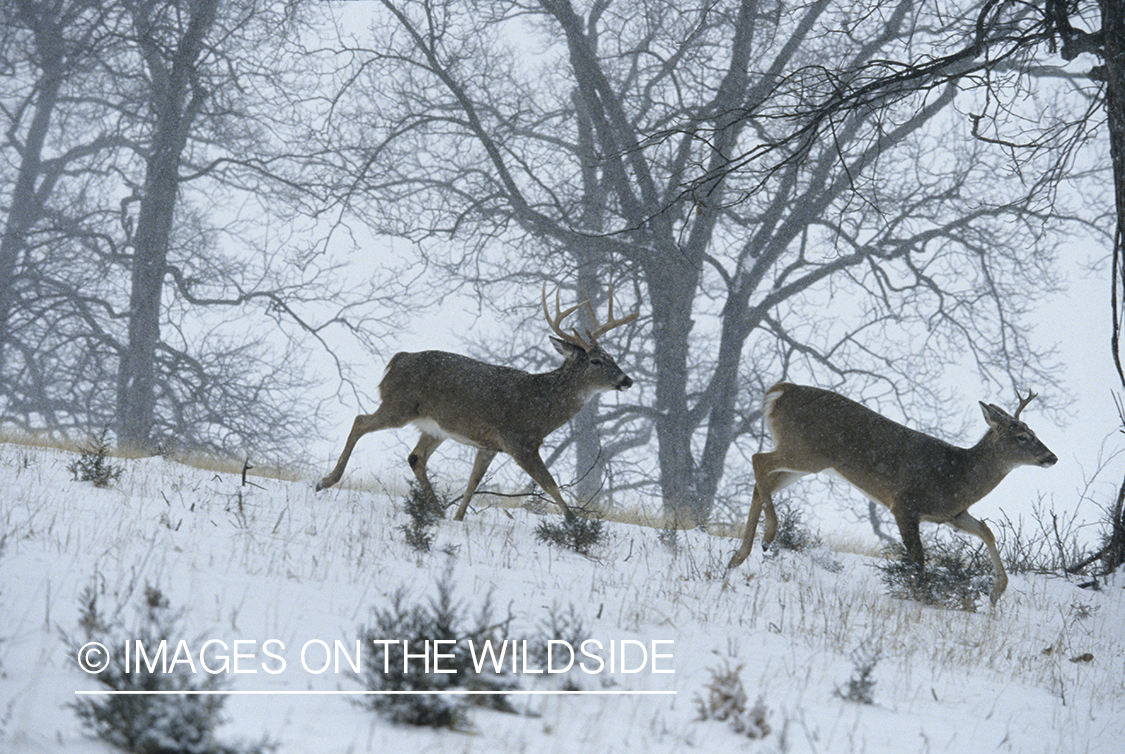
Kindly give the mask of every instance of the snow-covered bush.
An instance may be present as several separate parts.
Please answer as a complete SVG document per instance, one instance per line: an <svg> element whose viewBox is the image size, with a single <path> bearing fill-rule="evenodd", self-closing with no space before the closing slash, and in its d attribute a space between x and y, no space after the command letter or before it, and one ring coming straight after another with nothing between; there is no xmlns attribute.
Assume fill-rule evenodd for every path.
<svg viewBox="0 0 1125 754"><path fill-rule="evenodd" d="M799 509L787 501L783 500L776 503L775 508L778 519L778 527L776 537L769 547L801 552L818 547L821 543L821 538L807 526Z"/></svg>
<svg viewBox="0 0 1125 754"><path fill-rule="evenodd" d="M749 705L749 699L742 682L740 673L742 666L731 667L728 663L722 669L710 668L712 679L706 686L706 695L696 697L698 720L714 720L728 723L735 732L753 739L764 738L771 730L767 720L768 710L760 696L753 705Z"/></svg>
<svg viewBox="0 0 1125 754"><path fill-rule="evenodd" d="M402 510L410 519L408 523L399 527L404 533L406 542L411 548L420 553L429 552L432 546L434 535L432 529L444 516L444 509L439 500L434 496L427 495L418 484L412 482L409 492L404 501Z"/></svg>
<svg viewBox="0 0 1125 754"><path fill-rule="evenodd" d="M545 520L538 525L533 533L539 542L571 550L582 555L590 556L593 549L605 541L606 533L605 524L603 520L576 516L565 518L559 523Z"/></svg>
<svg viewBox="0 0 1125 754"><path fill-rule="evenodd" d="M505 671L495 672L487 662L481 664L481 672L474 666L470 645L481 646L488 640L498 644L510 618L496 623L492 618L490 601L487 597L471 621L468 616L468 609L454 596L452 560L436 582L437 596L423 603L408 604L404 590L400 589L393 594L387 607L373 609L371 624L360 628L361 643L372 650L364 654L364 665L359 680L368 690L379 692L444 692L458 689L495 691L518 688ZM469 696L420 693L408 694L375 694L363 697L363 705L399 724L463 730L469 727L467 712L470 703L512 711L503 694ZM431 668L430 657L441 651L441 673ZM421 653L433 653L423 660Z"/></svg>
<svg viewBox="0 0 1125 754"><path fill-rule="evenodd" d="M876 683L872 677L875 667L881 658L881 651L870 641L865 641L851 654L854 665L854 672L851 678L842 686L837 688L835 692L838 697L847 701L867 705L874 704L874 688Z"/></svg>
<svg viewBox="0 0 1125 754"><path fill-rule="evenodd" d="M961 539L954 539L952 545L937 540L926 543L926 565L920 569L906 558L905 548L900 545L892 546L889 559L878 566L883 574L883 580L891 597L916 600L924 604L973 612L979 599L990 590L993 577L991 563L979 549L973 551Z"/></svg>
<svg viewBox="0 0 1125 754"><path fill-rule="evenodd" d="M525 646L531 647L530 656L535 664L540 668L552 666L549 654L550 641L561 642L572 648L581 646L592 637L590 632L574 604L570 603L564 611L557 603L553 603L550 607L546 618L539 621L536 628L537 635L525 640ZM577 681L577 674L567 674L562 685L563 690L582 690Z"/></svg>
<svg viewBox="0 0 1125 754"><path fill-rule="evenodd" d="M122 467L107 460L109 456L110 444L107 438L107 431L103 429L99 435L90 438L86 446L80 450L79 457L68 466L68 470L72 473L74 480L93 483L97 487L105 488L110 486L119 479L123 471Z"/></svg>
<svg viewBox="0 0 1125 754"><path fill-rule="evenodd" d="M214 732L224 722L221 713L227 697L214 694L131 694L79 697L72 705L85 728L104 741L133 754L261 754L274 751L277 745L264 739L258 743L233 745L216 741ZM192 673L185 663L151 669L145 661L127 668L129 653L137 642L150 649L160 646L163 641L174 647L182 637L182 611L173 610L164 594L156 587L146 586L136 624L129 626L108 622L98 603L98 590L89 586L81 593L79 627L83 638L82 642L64 636L72 658L87 673L91 668L82 664L106 662L104 668L92 676L109 690L121 692L211 692L221 688L221 675ZM88 654L92 642L96 642L103 648L93 655Z"/></svg>

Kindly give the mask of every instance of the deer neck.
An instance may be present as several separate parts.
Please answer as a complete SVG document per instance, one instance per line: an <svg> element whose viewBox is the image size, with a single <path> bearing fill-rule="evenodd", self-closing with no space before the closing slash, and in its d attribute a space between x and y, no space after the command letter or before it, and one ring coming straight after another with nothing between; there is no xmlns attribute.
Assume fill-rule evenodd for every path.
<svg viewBox="0 0 1125 754"><path fill-rule="evenodd" d="M976 445L964 451L964 462L962 468L961 488L965 490L965 497L971 503L978 501L990 492L1004 479L1012 468L999 454L994 433L988 432Z"/></svg>
<svg viewBox="0 0 1125 754"><path fill-rule="evenodd" d="M566 423L586 405L599 391L583 384L578 370L571 362L566 362L554 371L536 375L536 398L545 421L552 430Z"/></svg>

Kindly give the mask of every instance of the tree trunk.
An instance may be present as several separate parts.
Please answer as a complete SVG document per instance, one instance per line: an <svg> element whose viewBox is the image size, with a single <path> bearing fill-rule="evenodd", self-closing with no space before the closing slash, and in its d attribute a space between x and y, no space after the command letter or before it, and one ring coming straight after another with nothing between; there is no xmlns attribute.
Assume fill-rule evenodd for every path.
<svg viewBox="0 0 1125 754"><path fill-rule="evenodd" d="M161 301L178 186L178 168L184 140L177 138L177 129L169 133L157 133L157 145L148 163L144 192L134 236L127 346L121 361L118 385L118 444L142 452L149 452L153 446L151 431L154 421L156 394L155 356L160 337Z"/></svg>
<svg viewBox="0 0 1125 754"><path fill-rule="evenodd" d="M118 445L149 453L155 445L152 435L156 402L156 353L159 342L162 295L179 184L179 168L190 130L207 94L199 79L198 67L205 39L215 19L218 0L201 0L191 4L191 16L171 47L162 47L153 14L160 4L149 1L136 3L131 10L151 83L151 105L154 112L154 128L146 165L145 185L132 244L133 251L127 346L120 363L117 398Z"/></svg>
<svg viewBox="0 0 1125 754"><path fill-rule="evenodd" d="M586 108L588 104L576 90L572 95L576 113L578 156L581 166L582 183L581 210L578 226L589 236L577 239L570 249L577 263L578 291L580 295L596 295L605 283L602 278L608 261L596 236L603 232L607 193L598 168L599 159L594 136L593 117ZM598 414L600 398L596 395L574 418L576 493L579 503L598 503L605 482L606 466L599 429ZM588 311L584 308L578 312L583 327L591 327ZM591 301L591 306L597 306L597 301Z"/></svg>
<svg viewBox="0 0 1125 754"><path fill-rule="evenodd" d="M1125 368L1123 368L1120 337L1125 299L1125 0L1100 0L1102 12L1102 32L1104 36L1104 53L1103 58L1106 80L1106 107L1115 192L1116 226L1114 234L1112 295L1113 313L1112 336L1112 352L1121 382L1125 387ZM1122 502L1125 496L1124 482L1111 515L1109 540L1104 561L1104 571L1109 573L1125 565L1125 513L1122 509Z"/></svg>
<svg viewBox="0 0 1125 754"><path fill-rule="evenodd" d="M33 119L25 142L18 175L13 191L9 213L3 235L0 239L0 367L4 362L4 349L10 336L9 325L15 302L15 280L20 258L28 232L42 216L43 205L37 191L36 183L40 173L42 147L49 127L50 116L57 98L60 81L47 81L38 99Z"/></svg>
<svg viewBox="0 0 1125 754"><path fill-rule="evenodd" d="M35 28L36 47L42 72L32 117L24 142L19 148L20 164L9 207L9 213L0 242L0 369L5 363L4 351L10 336L10 323L16 295L15 280L21 254L28 232L43 215L43 198L38 190L37 182L41 174L42 152L63 81L62 60L63 42L56 26L45 19L39 20L29 19L29 24Z"/></svg>
<svg viewBox="0 0 1125 754"><path fill-rule="evenodd" d="M692 305L699 281L699 272L678 249L669 249L658 259L647 259L644 264L650 295L653 318L654 357L656 376L656 427L663 506L666 520L678 526L690 527L705 523L709 514L711 501L700 496L696 483L692 438L698 422L688 407L687 386L691 331L693 326Z"/></svg>
<svg viewBox="0 0 1125 754"><path fill-rule="evenodd" d="M591 502L596 509L604 483L606 469L598 421L599 396L595 396L574 418L576 469L576 494L580 505ZM595 261L581 260L578 269L578 281L580 293L594 295L590 292L600 290ZM584 306L580 311L583 327L590 327L589 315ZM597 306L597 301L591 301L591 306Z"/></svg>

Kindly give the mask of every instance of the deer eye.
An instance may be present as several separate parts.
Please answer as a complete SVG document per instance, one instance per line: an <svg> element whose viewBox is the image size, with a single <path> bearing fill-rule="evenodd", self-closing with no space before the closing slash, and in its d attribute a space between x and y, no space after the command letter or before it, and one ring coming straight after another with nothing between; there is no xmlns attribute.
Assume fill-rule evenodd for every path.
<svg viewBox="0 0 1125 754"><path fill-rule="evenodd" d="M589 363L593 365L601 365L604 361L599 357L590 357Z"/></svg>

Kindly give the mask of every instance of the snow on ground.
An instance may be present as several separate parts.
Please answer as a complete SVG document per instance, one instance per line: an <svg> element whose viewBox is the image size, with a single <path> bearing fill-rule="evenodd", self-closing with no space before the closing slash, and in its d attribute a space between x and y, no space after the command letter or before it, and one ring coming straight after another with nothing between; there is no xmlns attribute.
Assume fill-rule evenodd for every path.
<svg viewBox="0 0 1125 754"><path fill-rule="evenodd" d="M131 616L145 584L158 586L175 606L185 608L186 642L193 647L216 638L246 655L228 676L230 690L219 740L254 740L267 733L283 752L676 752L685 750L775 752L1121 752L1125 741L1125 583L1120 579L1096 593L1058 578L1015 574L998 609L972 613L929 608L887 597L871 558L825 551L750 558L724 590L720 574L736 543L699 532L680 533L678 552L663 545L654 529L609 523L611 538L594 560L537 543L532 530L542 518L523 510L477 507L462 525L446 520L438 526L434 552L419 557L404 544L397 498L371 489L334 489L317 495L310 484L259 478L243 488L238 476L196 469L158 458L120 461L126 472L109 490L71 480L68 452L0 444L0 750L16 752L111 752L111 747L84 734L71 707L76 691L99 688L73 661L60 633L78 634L79 593L92 584L104 592L102 606ZM490 593L496 614L513 614L512 638L526 636L555 609L575 608L592 639L625 652L627 668L567 675L587 691L676 692L672 694L530 695L513 699L524 715L472 709L470 732L398 727L353 703L359 686L345 664L321 670L324 646L354 646L359 627L401 587L412 601L428 600L451 556L458 597L473 612ZM718 670L737 666L750 701L761 698L770 732L757 740L736 734L728 723L699 719L697 704ZM864 651L878 651L871 706L845 700L836 692L857 676L857 658ZM526 690L557 691L563 680L529 665L516 674ZM286 668L264 652L267 640Z"/></svg>

